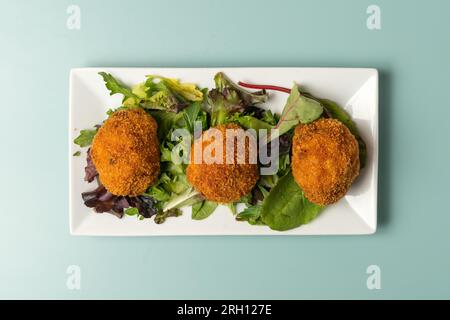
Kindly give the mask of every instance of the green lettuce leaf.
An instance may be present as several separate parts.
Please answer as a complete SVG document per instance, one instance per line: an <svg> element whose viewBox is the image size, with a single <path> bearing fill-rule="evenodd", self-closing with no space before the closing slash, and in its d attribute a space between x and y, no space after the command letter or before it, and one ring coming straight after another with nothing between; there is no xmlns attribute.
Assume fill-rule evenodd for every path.
<svg viewBox="0 0 450 320"><path fill-rule="evenodd" d="M183 115L187 129L189 130L192 135L195 127L195 123L200 112L201 106L202 105L198 102L194 102L196 103L193 103L188 107L183 110Z"/></svg>
<svg viewBox="0 0 450 320"><path fill-rule="evenodd" d="M177 112L187 106L188 102L199 102L203 100L203 92L197 88L196 84L186 83L182 83L178 80L154 75L148 75L145 84L146 89L145 89L147 97L146 102L144 106L148 108L167 110Z"/></svg>
<svg viewBox="0 0 450 320"><path fill-rule="evenodd" d="M357 140L359 149L360 165L361 169L365 167L366 163L367 155L367 148L365 143L360 134L356 124L351 118L349 114L340 106L335 102L327 99L317 98L306 92L302 92L302 94L321 103L325 109L331 117L338 120L344 124L350 131L354 135Z"/></svg>
<svg viewBox="0 0 450 320"><path fill-rule="evenodd" d="M204 200L204 201L197 203L192 206L192 219L195 220L201 220L205 219L211 215L214 212L218 205L217 203L210 201Z"/></svg>
<svg viewBox="0 0 450 320"><path fill-rule="evenodd" d="M265 112L264 110L263 116L261 120L273 126L277 124L278 121L276 117L271 111L272 110L266 110Z"/></svg>
<svg viewBox="0 0 450 320"><path fill-rule="evenodd" d="M99 72L99 76L100 74L102 76L104 81L107 88L110 91L110 95L118 94L122 94L123 96L123 103L127 105L134 105L138 104L139 100L138 96L137 96L127 87L117 81L111 74L103 72Z"/></svg>
<svg viewBox="0 0 450 320"><path fill-rule="evenodd" d="M174 95L170 93L171 92L166 90L164 91L159 91L154 94L147 99L142 105L145 109L165 110L173 112L177 112L181 110L186 105L180 102Z"/></svg>
<svg viewBox="0 0 450 320"><path fill-rule="evenodd" d="M273 126L268 123L253 116L249 115L244 115L241 113L235 113L227 119L227 122L233 122L238 124L244 128L247 129L253 129L257 131L263 129L269 130L273 128Z"/></svg>
<svg viewBox="0 0 450 320"><path fill-rule="evenodd" d="M182 215L182 211L181 210L177 208L174 208L169 210L160 212L155 215L155 220L154 220L156 224L160 224L164 223L167 218L172 217L177 217Z"/></svg>
<svg viewBox="0 0 450 320"><path fill-rule="evenodd" d="M154 77L161 79L165 83L168 88L185 99L192 102L199 101L203 101L203 92L197 88L196 84L188 83L181 83L179 80L170 78L160 77Z"/></svg>
<svg viewBox="0 0 450 320"><path fill-rule="evenodd" d="M226 205L230 210L233 215L236 215L237 213L237 203L227 203Z"/></svg>
<svg viewBox="0 0 450 320"><path fill-rule="evenodd" d="M278 181L278 182L271 190L269 194L263 201L260 214L263 222L274 230L283 231L295 228L299 226L307 223L314 219L323 208L307 200L303 192L295 181L291 172L287 174Z"/></svg>
<svg viewBox="0 0 450 320"><path fill-rule="evenodd" d="M124 209L124 213L129 216L132 216L139 215L139 211L138 209L134 207L132 207Z"/></svg>
<svg viewBox="0 0 450 320"><path fill-rule="evenodd" d="M169 135L172 130L179 127L179 122L183 117L182 113L178 113L162 111L150 111L150 114L154 117L158 124L158 138L162 143L167 137L170 142L170 137Z"/></svg>
<svg viewBox="0 0 450 320"><path fill-rule="evenodd" d="M280 119L274 129L278 129L278 135L282 136L281 135L291 130L300 123L305 124L309 123L317 119L322 115L323 111L323 107L320 102L300 94L298 87L295 83L285 105L285 106L281 115ZM273 134L272 138L275 136Z"/></svg>
<svg viewBox="0 0 450 320"><path fill-rule="evenodd" d="M366 164L367 154L367 148L365 143L360 134L355 122L351 118L339 105L334 102L330 100L324 99L320 99L320 101L331 115L333 119L334 118L340 121L347 126L350 131L355 137L357 140L359 149L360 165L360 169L364 168Z"/></svg>
<svg viewBox="0 0 450 320"><path fill-rule="evenodd" d="M165 211L170 210L173 208L179 208L199 202L202 199L200 193L191 187L179 195L176 195L172 196L170 200L165 203L164 202L163 209Z"/></svg>

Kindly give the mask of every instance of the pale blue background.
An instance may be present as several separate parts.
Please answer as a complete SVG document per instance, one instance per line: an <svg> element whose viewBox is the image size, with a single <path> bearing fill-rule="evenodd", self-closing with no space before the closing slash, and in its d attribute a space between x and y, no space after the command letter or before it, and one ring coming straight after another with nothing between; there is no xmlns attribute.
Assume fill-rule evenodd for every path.
<svg viewBox="0 0 450 320"><path fill-rule="evenodd" d="M0 247L0 298L365 298L450 298L449 211L447 203L449 199L450 44L448 40L450 1L316 1L218 1L109 1L73 0L82 10L81 31L70 31L66 27L68 1L8 1L0 0L0 61L1 123L0 192L1 196ZM89 66L319 66L374 67L380 69L380 135L379 230L374 236L282 237L194 237L116 238L71 237L68 230L68 151L67 146L69 69ZM69 292L66 287L66 267L73 263L82 268L82 290ZM375 263L382 268L382 290L370 292L366 287L366 267ZM369 31L366 27L366 9L369 4L378 4L382 11L382 31Z"/></svg>

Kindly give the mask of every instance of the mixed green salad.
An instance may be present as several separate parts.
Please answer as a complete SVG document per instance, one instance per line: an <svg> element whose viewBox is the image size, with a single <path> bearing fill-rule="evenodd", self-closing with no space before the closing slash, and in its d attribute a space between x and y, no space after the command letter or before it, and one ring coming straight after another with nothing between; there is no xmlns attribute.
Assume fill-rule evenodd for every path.
<svg viewBox="0 0 450 320"><path fill-rule="evenodd" d="M203 220L213 214L219 204L206 199L189 184L186 175L187 164L173 159L174 153L181 157L189 157L188 151L191 143L198 137L194 136L196 126L200 126L203 131L221 124L235 123L245 129L267 130L271 133L264 143L268 145L277 140L279 152L276 172L269 175L261 175L253 190L236 202L225 204L236 220L254 225L265 225L274 230L288 230L307 223L315 218L324 208L309 201L294 179L291 170L291 156L292 138L295 127L299 124L307 124L321 117L337 119L347 126L358 142L361 167L365 166L366 148L355 124L346 112L336 103L330 100L316 97L294 83L291 89L267 85L256 85L234 82L221 71L214 76L215 88L200 88L194 84L182 82L178 80L155 75L148 75L144 81L132 87L126 86L112 75L104 72L99 72L111 95L119 94L123 97L121 105L107 110L106 119L117 111L129 108L142 108L154 118L158 125L157 133L160 147L161 168L158 181L138 197L116 196L109 193L98 178L98 173L93 163L88 149L85 180L91 182L97 180L97 189L81 194L86 205L99 213L109 212L119 217L124 215L134 216L140 219L153 218L158 225L170 217L176 217L182 214L181 208L191 206L193 220ZM273 113L270 109L269 90L278 90L286 93L286 104L281 114ZM74 143L83 148L88 148L102 124L96 124L91 129L81 130ZM178 129L186 129L191 135L189 140L173 134ZM244 87L258 89L250 92ZM80 156L80 151L76 151L74 156Z"/></svg>

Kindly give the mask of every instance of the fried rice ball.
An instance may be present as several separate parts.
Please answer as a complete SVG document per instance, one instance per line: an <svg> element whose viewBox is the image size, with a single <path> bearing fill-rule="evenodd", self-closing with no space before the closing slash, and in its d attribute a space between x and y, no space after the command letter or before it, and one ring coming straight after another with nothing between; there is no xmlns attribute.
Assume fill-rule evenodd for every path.
<svg viewBox="0 0 450 320"><path fill-rule="evenodd" d="M244 154L240 154L241 158L239 158L238 153L237 139L242 139L243 136L227 140L226 132L233 129L235 134L245 132L241 127L235 124L227 124L225 125L219 125L204 132L200 138L195 141L191 149L190 159L190 163L187 168L187 178L191 185L198 191L208 200L220 203L229 203L237 201L252 190L259 178L259 171L255 160L253 162L251 155L256 155L256 151L248 139L244 138ZM211 158L215 158L217 150L214 146L222 146L222 155L218 154L217 157L219 163L210 163L207 150L211 150ZM234 142L234 154L230 155L227 163L227 145ZM216 136L214 132L220 132L220 139ZM199 156L197 162L194 158ZM200 151L200 155L196 154ZM231 152L231 147L228 148Z"/></svg>
<svg viewBox="0 0 450 320"><path fill-rule="evenodd" d="M344 196L355 179L359 174L360 167L358 143L356 139L345 125L338 120L330 119L321 119L306 125L297 125L293 139L292 169L295 180L303 190L307 199L316 204L321 205L328 205L336 202Z"/></svg>
<svg viewBox="0 0 450 320"><path fill-rule="evenodd" d="M91 154L93 162L99 174L99 179L109 192L115 195L122 196L136 196L142 194L151 185L157 181L160 171L160 153L159 144L157 136L157 124L154 118L140 108L132 108L115 112L109 119L107 119L94 137L91 149Z"/></svg>

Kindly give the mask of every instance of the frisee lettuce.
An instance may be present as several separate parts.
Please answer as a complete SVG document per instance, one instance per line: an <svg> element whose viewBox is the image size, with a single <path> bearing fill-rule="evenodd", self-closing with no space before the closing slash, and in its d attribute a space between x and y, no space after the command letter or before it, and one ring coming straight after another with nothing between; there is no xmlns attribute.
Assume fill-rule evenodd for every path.
<svg viewBox="0 0 450 320"><path fill-rule="evenodd" d="M320 102L300 94L300 92L297 85L295 83L292 88L289 96L280 118L276 126L275 127L278 131L278 135L282 135L292 129L300 123L305 124L309 123L317 119L322 115L323 111L323 107ZM276 135L272 135L271 138L273 139Z"/></svg>
<svg viewBox="0 0 450 320"><path fill-rule="evenodd" d="M74 139L74 143L81 147L86 147L91 145L94 137L96 134L98 130L97 129L93 129L91 130L81 130L79 135L78 137Z"/></svg>

